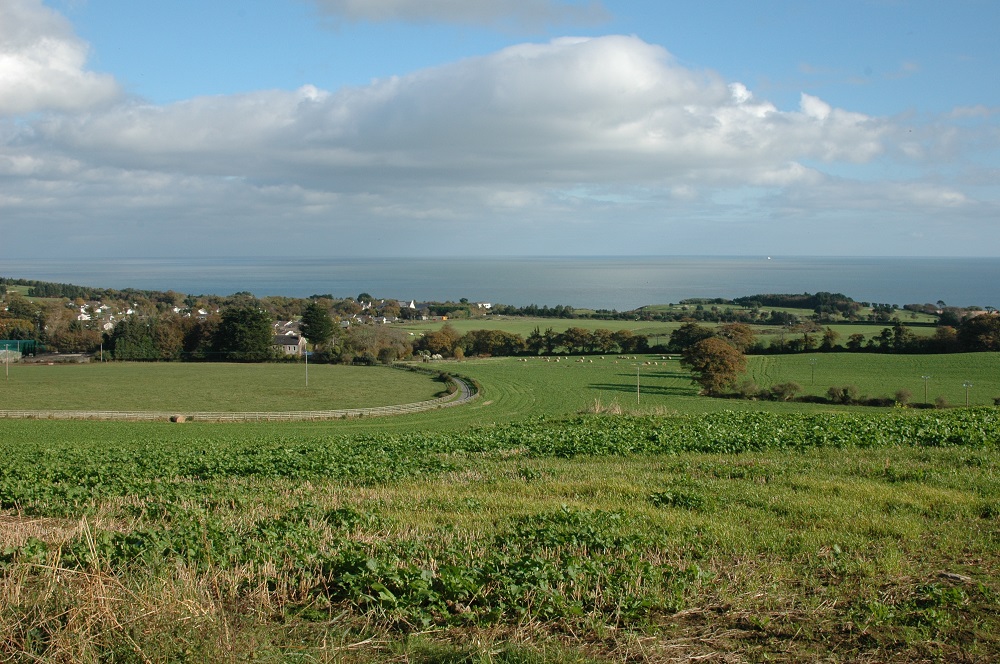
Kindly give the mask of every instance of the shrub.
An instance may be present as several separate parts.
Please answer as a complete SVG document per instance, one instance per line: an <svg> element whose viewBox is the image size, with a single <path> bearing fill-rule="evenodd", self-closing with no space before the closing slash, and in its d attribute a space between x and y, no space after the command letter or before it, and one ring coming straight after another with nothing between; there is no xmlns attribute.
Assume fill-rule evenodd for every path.
<svg viewBox="0 0 1000 664"><path fill-rule="evenodd" d="M903 405L907 405L911 402L912 398L912 391L905 389L901 389L896 391L894 396L896 403Z"/></svg>
<svg viewBox="0 0 1000 664"><path fill-rule="evenodd" d="M936 408L941 409L947 408L949 406L948 402L946 398L942 396L937 396L934 402Z"/></svg>
<svg viewBox="0 0 1000 664"><path fill-rule="evenodd" d="M772 385L770 388L770 394L773 399L781 401L791 401L802 389L800 384L793 382L788 382Z"/></svg>
<svg viewBox="0 0 1000 664"><path fill-rule="evenodd" d="M828 400L833 403L848 404L854 403L857 401L859 394L858 388L852 384L847 386L830 387L827 392Z"/></svg>
<svg viewBox="0 0 1000 664"><path fill-rule="evenodd" d="M738 384L736 388L736 394L741 398L751 400L759 398L766 393L753 381L748 379Z"/></svg>

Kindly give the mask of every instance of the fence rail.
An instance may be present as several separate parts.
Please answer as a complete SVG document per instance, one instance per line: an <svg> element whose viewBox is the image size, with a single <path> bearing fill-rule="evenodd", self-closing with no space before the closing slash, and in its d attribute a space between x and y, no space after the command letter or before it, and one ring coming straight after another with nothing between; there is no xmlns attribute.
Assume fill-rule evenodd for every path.
<svg viewBox="0 0 1000 664"><path fill-rule="evenodd" d="M0 410L0 418L21 419L79 420L165 421L257 422L288 421L315 421L398 415L456 406L475 399L479 393L461 378L449 377L457 388L455 392L435 399L406 404L375 407L312 411L223 412L208 412L176 410L172 411L60 410Z"/></svg>

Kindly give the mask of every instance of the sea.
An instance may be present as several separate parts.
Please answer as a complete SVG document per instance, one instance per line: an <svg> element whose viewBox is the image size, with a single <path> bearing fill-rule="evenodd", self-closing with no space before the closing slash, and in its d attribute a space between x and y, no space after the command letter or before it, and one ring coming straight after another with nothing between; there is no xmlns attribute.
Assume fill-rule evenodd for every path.
<svg viewBox="0 0 1000 664"><path fill-rule="evenodd" d="M0 276L116 289L171 290L184 293L225 295L247 291L259 296L307 297L316 293L353 298L364 292L380 299L486 302L522 306L530 304L625 311L648 305L676 303L685 298L727 298L766 293L793 293L838 292L863 302L898 304L945 302L949 306L1000 307L1000 258L720 256L579 257L399 258L250 257L15 259L0 259Z"/></svg>

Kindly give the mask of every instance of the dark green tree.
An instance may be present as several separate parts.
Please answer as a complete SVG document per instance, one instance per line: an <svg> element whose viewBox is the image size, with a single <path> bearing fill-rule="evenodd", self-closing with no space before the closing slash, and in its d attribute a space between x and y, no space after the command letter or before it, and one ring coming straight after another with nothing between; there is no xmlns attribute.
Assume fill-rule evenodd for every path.
<svg viewBox="0 0 1000 664"><path fill-rule="evenodd" d="M671 333L669 343L670 348L675 351L683 352L688 348L703 340L710 338L714 336L714 331L710 328L689 322L682 325Z"/></svg>
<svg viewBox="0 0 1000 664"><path fill-rule="evenodd" d="M539 355L544 346L544 338L540 331L540 329L536 326L528 336L525 341L525 345L528 352L534 355Z"/></svg>
<svg viewBox="0 0 1000 664"><path fill-rule="evenodd" d="M214 354L213 359L224 361L249 362L262 362L273 358L275 354L272 348L273 332L271 316L256 304L241 304L229 308L224 311L218 328L215 333L213 346Z"/></svg>
<svg viewBox="0 0 1000 664"><path fill-rule="evenodd" d="M970 317L963 321L958 329L958 339L963 351L971 352L984 351L1000 351L1000 315L988 313Z"/></svg>
<svg viewBox="0 0 1000 664"><path fill-rule="evenodd" d="M311 302L302 313L301 326L302 334L313 344L317 346L323 346L329 342L333 335L334 329L334 324L327 309L319 303Z"/></svg>
<svg viewBox="0 0 1000 664"><path fill-rule="evenodd" d="M131 361L144 360L148 361L158 359L158 354L151 326L148 322L132 317L128 317L118 322L115 326L105 337L105 348L115 360L127 360Z"/></svg>

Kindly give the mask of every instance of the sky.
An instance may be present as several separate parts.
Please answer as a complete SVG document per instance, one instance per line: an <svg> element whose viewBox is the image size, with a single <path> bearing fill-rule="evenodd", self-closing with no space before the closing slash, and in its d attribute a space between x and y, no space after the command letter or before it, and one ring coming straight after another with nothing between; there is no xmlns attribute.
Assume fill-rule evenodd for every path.
<svg viewBox="0 0 1000 664"><path fill-rule="evenodd" d="M170 0L0 0L0 258L271 256L329 257L636 255L1000 256L1000 49L995 38L1000 6L995 0L760 0Z"/></svg>

